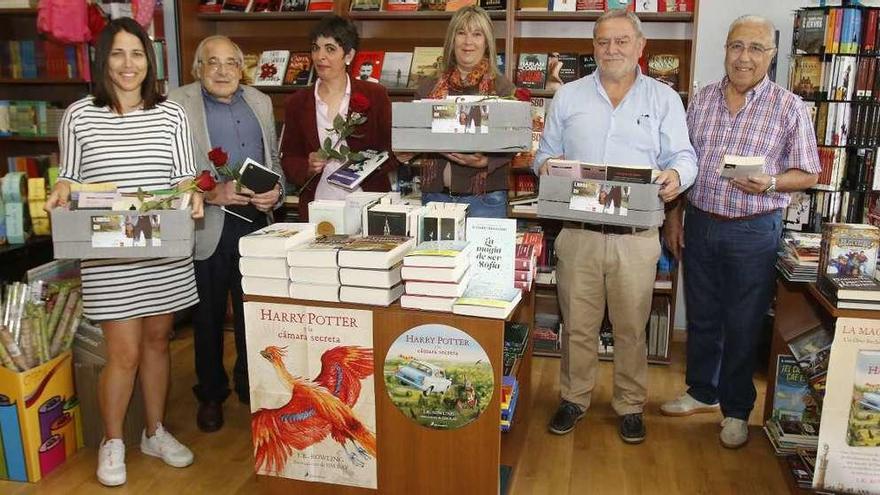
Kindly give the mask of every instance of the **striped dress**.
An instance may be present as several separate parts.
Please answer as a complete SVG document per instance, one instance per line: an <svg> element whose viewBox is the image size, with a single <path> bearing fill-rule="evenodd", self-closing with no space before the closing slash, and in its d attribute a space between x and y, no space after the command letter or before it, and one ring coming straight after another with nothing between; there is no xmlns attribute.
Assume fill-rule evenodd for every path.
<svg viewBox="0 0 880 495"><path fill-rule="evenodd" d="M136 192L139 187L146 191L171 188L181 181L195 176L195 166L188 124L183 108L174 102L166 101L149 110L138 110L120 116L106 107L95 107L92 96L88 96L72 104L64 114L59 135L61 162L60 178L80 183L113 182L120 192ZM100 259L81 260L84 315L94 321L123 320L173 312L196 304L198 300L191 256L183 258Z"/></svg>

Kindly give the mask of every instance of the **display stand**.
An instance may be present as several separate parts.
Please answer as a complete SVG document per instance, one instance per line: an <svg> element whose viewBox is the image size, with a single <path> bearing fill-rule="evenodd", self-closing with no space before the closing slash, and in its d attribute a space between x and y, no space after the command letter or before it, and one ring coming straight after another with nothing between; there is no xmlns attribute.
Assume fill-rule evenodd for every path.
<svg viewBox="0 0 880 495"><path fill-rule="evenodd" d="M832 305L816 286L815 283L797 283L784 280L780 278L777 282L775 314L768 369L768 375L764 404L764 414L763 421L766 422L771 414L775 387L777 356L781 354L791 354L787 343L821 323L833 331L835 319L841 317L871 319L880 319L880 311L839 309ZM778 457L779 462L791 494L804 494L813 492L798 487L783 457Z"/></svg>
<svg viewBox="0 0 880 495"><path fill-rule="evenodd" d="M481 345L489 357L494 373L495 391L486 410L472 423L454 430L436 430L421 426L403 415L391 402L386 393L383 380L375 380L377 463L378 490L310 482L267 476L257 476L264 492L276 494L305 493L317 495L403 494L416 493L423 495L493 495L499 492L500 465L504 464L515 469L525 442L527 417L531 404L531 348L525 350L517 377L520 384L520 395L511 431L507 433L500 432L500 395L505 321L435 312L404 309L397 302L388 307L322 302L259 296L246 296L244 300L279 304L373 310L374 377L383 377L383 363L388 350L397 337L407 330L423 324L445 324L466 332ZM534 315L534 291L523 294L523 300L509 320L528 324L531 332Z"/></svg>

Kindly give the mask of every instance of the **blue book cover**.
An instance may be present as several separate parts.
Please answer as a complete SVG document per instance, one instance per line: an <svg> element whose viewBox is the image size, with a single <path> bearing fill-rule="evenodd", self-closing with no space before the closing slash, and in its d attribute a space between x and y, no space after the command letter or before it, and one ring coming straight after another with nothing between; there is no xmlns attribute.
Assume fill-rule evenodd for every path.
<svg viewBox="0 0 880 495"><path fill-rule="evenodd" d="M23 40L19 42L19 46L22 70L22 77L26 79L33 79L37 78L37 68L35 48L35 44L33 40Z"/></svg>
<svg viewBox="0 0 880 495"><path fill-rule="evenodd" d="M790 421L799 422L803 419L804 413L812 401L808 382L794 356L786 355L779 355L777 361L777 370L773 401L772 419L779 421Z"/></svg>

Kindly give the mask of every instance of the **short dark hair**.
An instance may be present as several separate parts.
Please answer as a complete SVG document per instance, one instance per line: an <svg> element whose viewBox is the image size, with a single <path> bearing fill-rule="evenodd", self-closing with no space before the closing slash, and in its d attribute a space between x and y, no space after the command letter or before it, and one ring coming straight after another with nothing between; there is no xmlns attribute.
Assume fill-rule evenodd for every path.
<svg viewBox="0 0 880 495"><path fill-rule="evenodd" d="M109 106L117 111L121 111L120 105L115 88L110 78L108 61L116 34L124 31L138 38L142 43L147 61L147 70L145 78L141 85L141 94L144 109L151 109L166 99L158 90L156 72L156 61L152 43L140 24L128 17L123 17L111 21L101 32L97 40L95 52L94 104L100 107Z"/></svg>
<svg viewBox="0 0 880 495"><path fill-rule="evenodd" d="M349 20L337 15L330 15L322 18L316 26L311 31L309 37L310 44L314 44L319 37L333 38L343 49L345 53L359 48L359 44L360 38L356 26Z"/></svg>

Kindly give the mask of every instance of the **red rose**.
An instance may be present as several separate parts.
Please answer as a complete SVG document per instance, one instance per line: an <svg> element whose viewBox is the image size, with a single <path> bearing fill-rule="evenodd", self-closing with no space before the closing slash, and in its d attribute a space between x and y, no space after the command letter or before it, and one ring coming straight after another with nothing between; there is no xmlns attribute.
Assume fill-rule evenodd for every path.
<svg viewBox="0 0 880 495"><path fill-rule="evenodd" d="M351 111L362 114L366 112L370 107L370 100L364 95L359 93L355 93L350 97L349 107Z"/></svg>
<svg viewBox="0 0 880 495"><path fill-rule="evenodd" d="M206 170L201 172L199 176L197 176L194 182L196 186L200 192L205 192L213 190L216 186L216 182L214 178L210 172Z"/></svg>
<svg viewBox="0 0 880 495"><path fill-rule="evenodd" d="M208 154L209 159L215 167L220 167L225 166L228 160L228 154L220 147L212 148Z"/></svg>
<svg viewBox="0 0 880 495"><path fill-rule="evenodd" d="M529 89L525 88L517 88L514 93L515 99L519 101L530 102L531 98L531 93Z"/></svg>

